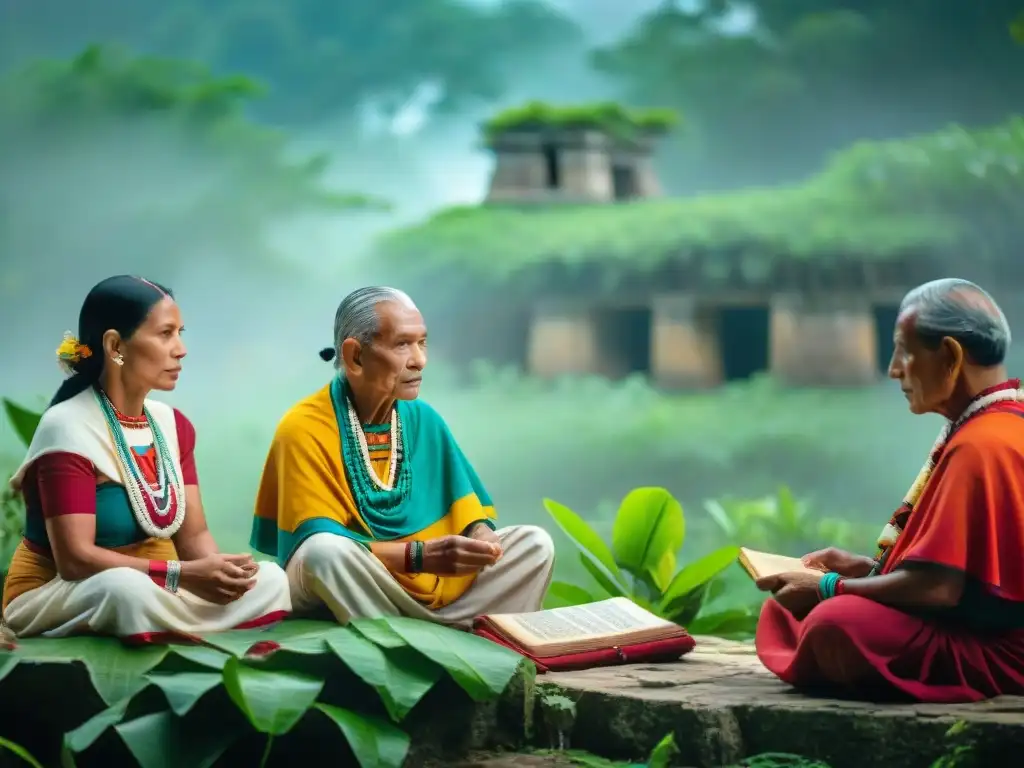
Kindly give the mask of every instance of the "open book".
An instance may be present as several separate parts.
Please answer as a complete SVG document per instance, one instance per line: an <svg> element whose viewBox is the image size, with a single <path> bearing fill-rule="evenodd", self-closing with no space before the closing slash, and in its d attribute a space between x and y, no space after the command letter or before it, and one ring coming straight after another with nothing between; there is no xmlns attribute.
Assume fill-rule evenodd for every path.
<svg viewBox="0 0 1024 768"><path fill-rule="evenodd" d="M789 572L803 572L821 574L821 570L804 566L799 558L767 553L741 547L738 560L740 564L754 580Z"/></svg>
<svg viewBox="0 0 1024 768"><path fill-rule="evenodd" d="M474 625L477 632L541 661L547 658L605 650L619 651L619 661L625 661L621 649L625 646L635 646L669 640L682 639L688 642L680 645L675 657L693 648L693 642L684 628L660 618L640 607L627 598L618 597L592 603L520 614L498 614L479 617Z"/></svg>

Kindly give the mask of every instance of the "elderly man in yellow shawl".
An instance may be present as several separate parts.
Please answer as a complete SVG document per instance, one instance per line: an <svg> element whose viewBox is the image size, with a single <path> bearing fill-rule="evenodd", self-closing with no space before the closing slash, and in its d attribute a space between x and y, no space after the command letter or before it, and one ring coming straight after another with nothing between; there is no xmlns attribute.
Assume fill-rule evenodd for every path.
<svg viewBox="0 0 1024 768"><path fill-rule="evenodd" d="M251 545L286 566L295 612L315 613L325 607L343 624L354 618L402 615L468 628L475 617L486 614L539 611L550 581L554 555L551 537L541 528L523 525L495 529L495 510L484 487L438 412L417 397L427 359L427 332L421 314L406 293L387 287L368 287L353 292L342 301L335 318L335 346L321 351L323 360L337 359L337 374L329 384L292 408L279 423L264 469L257 498Z"/></svg>

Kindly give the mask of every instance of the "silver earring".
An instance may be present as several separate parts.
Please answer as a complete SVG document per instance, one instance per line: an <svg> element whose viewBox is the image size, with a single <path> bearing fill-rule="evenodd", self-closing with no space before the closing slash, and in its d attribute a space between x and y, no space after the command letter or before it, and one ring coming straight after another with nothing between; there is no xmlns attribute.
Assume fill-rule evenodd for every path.
<svg viewBox="0 0 1024 768"><path fill-rule="evenodd" d="M113 357L113 362L119 366L123 366L124 362L123 356L119 353Z"/></svg>

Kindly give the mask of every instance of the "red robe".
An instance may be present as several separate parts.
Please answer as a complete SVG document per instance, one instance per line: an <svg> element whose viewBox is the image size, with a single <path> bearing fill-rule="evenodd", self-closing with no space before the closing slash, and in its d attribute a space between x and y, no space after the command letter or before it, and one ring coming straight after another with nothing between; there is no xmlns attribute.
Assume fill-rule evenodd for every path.
<svg viewBox="0 0 1024 768"><path fill-rule="evenodd" d="M988 407L962 424L942 449L930 480L886 561L883 574L913 564L950 568L966 574L965 592L956 608L940 611L907 612L855 595L841 595L821 602L801 622L770 598L763 607L756 635L756 651L763 664L783 681L800 688L818 688L866 699L904 698L937 703L976 701L1000 695L1024 695L1024 406L1005 400Z"/></svg>

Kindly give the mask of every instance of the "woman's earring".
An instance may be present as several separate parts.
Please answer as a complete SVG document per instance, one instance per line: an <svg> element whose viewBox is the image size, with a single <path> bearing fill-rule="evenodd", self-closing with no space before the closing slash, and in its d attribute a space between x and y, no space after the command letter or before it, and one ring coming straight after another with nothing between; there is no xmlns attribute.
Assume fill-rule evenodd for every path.
<svg viewBox="0 0 1024 768"><path fill-rule="evenodd" d="M123 356L119 353L113 357L113 362L119 366L123 366L124 362Z"/></svg>

